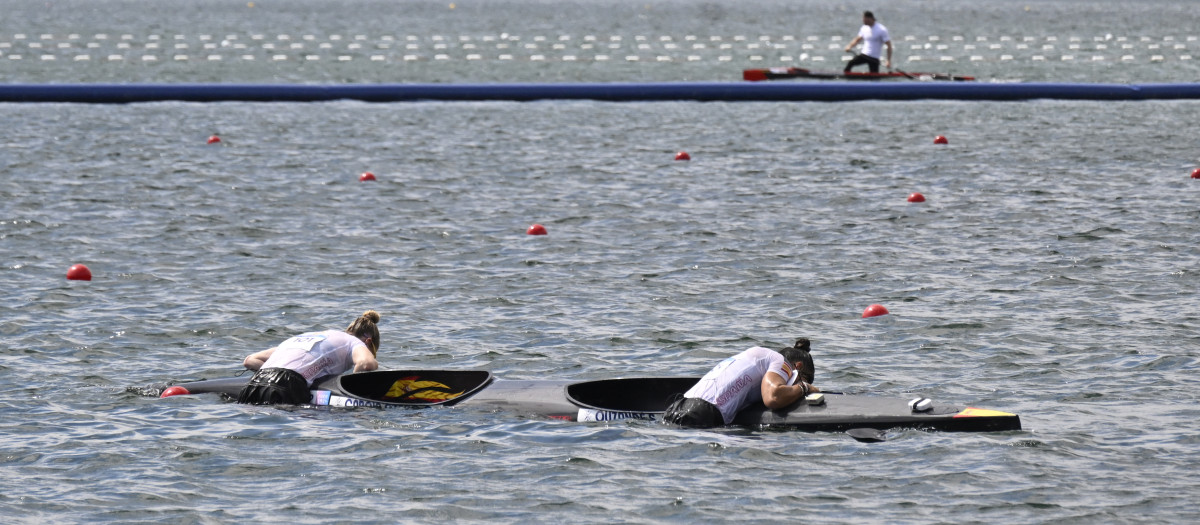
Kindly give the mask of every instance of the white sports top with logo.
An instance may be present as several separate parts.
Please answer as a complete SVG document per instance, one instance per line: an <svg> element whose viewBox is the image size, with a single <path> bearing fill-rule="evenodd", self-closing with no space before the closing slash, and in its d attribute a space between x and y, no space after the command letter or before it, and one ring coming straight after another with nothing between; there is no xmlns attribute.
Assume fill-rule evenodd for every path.
<svg viewBox="0 0 1200 525"><path fill-rule="evenodd" d="M262 366L262 368L287 368L300 373L308 382L310 386L315 378L327 375L340 374L352 370L354 365L352 355L353 348L361 345L365 346L364 342L354 336L338 330L329 330L321 332L311 332L292 337L282 342Z"/></svg>
<svg viewBox="0 0 1200 525"><path fill-rule="evenodd" d="M761 383L766 373L773 372L787 381L789 376L785 368L785 359L779 352L763 347L753 347L721 362L711 370L695 385L684 394L687 398L700 398L713 404L719 409L726 424L730 424L742 409L762 400Z"/></svg>

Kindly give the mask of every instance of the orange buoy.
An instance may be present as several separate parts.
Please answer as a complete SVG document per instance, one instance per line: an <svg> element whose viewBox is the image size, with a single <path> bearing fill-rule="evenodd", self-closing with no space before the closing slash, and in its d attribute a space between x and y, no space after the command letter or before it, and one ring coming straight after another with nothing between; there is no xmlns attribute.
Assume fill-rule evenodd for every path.
<svg viewBox="0 0 1200 525"><path fill-rule="evenodd" d="M164 398L173 396L178 395L189 395L190 393L185 387L179 386L171 386L163 391L159 398Z"/></svg>
<svg viewBox="0 0 1200 525"><path fill-rule="evenodd" d="M938 135L934 140L934 144L948 144L948 140L945 136L941 135Z"/></svg>
<svg viewBox="0 0 1200 525"><path fill-rule="evenodd" d="M81 264L75 264L68 269L66 276L68 280L77 280L92 281L92 275L89 268L85 265Z"/></svg>
<svg viewBox="0 0 1200 525"><path fill-rule="evenodd" d="M526 231L527 235L547 235L548 232L544 226L540 224L532 224Z"/></svg>
<svg viewBox="0 0 1200 525"><path fill-rule="evenodd" d="M1196 168L1191 174L1191 178L1196 179L1200 179L1200 168Z"/></svg>
<svg viewBox="0 0 1200 525"><path fill-rule="evenodd" d="M908 196L907 201L911 203L916 203L925 202L925 198L924 195L918 192L914 192Z"/></svg>
<svg viewBox="0 0 1200 525"><path fill-rule="evenodd" d="M211 135L207 140L207 144L211 145L212 144L220 143L221 139L216 135Z"/></svg>
<svg viewBox="0 0 1200 525"><path fill-rule="evenodd" d="M359 180L360 182L371 181L376 181L376 178L374 174L370 172L365 172L360 175Z"/></svg>
<svg viewBox="0 0 1200 525"><path fill-rule="evenodd" d="M677 161L687 161L691 160L690 155L685 151L681 151L676 154L675 159Z"/></svg>
<svg viewBox="0 0 1200 525"><path fill-rule="evenodd" d="M875 317L889 314L889 312L883 305L877 304L872 304L865 309L862 315L863 318Z"/></svg>

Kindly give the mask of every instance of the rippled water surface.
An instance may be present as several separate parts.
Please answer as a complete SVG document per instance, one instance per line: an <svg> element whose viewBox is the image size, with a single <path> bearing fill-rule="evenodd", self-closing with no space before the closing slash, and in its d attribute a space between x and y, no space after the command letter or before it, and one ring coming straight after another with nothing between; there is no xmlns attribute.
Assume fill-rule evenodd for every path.
<svg viewBox="0 0 1200 525"><path fill-rule="evenodd" d="M846 104L545 102L541 103L0 105L0 397L0 515L10 522L698 522L803 520L833 523L1184 523L1199 519L1196 297L1200 210L1195 102L1112 103L1035 101L1026 103L872 102ZM381 311L384 368L484 368L507 380L701 374L719 359L755 344L781 346L802 335L813 338L818 384L841 391L910 396L1019 413L1024 431L966 435L894 430L886 443L860 444L842 434L731 429L697 432L643 422L571 423L464 407L414 411L287 409L239 406L210 396L156 398L149 394L169 382L231 376L244 356L299 331L343 326L368 307ZM405 61L268 60L160 61L80 59L50 43L106 32L112 46L123 32L172 44L175 36L272 34L383 35L479 39L492 34L599 36L649 37L795 35L848 33L860 8L815 2L665 3L566 4L494 1L473 4L345 2L345 14L307 2L62 3L14 5L21 16L0 19L0 55L12 55L18 32L58 59L0 59L6 81L211 81L232 70L232 80L342 81L347 61L370 79ZM907 10L880 16L899 34L981 37L1015 47L1024 36L1121 42L1192 45L1178 2L895 3ZM466 80L594 77L659 78L649 58L589 63L429 57L422 82L475 70ZM1127 81L1191 81L1175 48L1169 61L977 61L1012 78L1070 75L1093 82L1100 66ZM710 79L753 63L748 58L722 63L711 46L700 60L663 62L678 79ZM94 281L67 281L63 273L74 262L89 265ZM399 4L420 24L416 29L385 19ZM871 303L885 304L892 315L860 319ZM547 226L547 237L523 234L535 222ZM935 65L972 69L966 58ZM905 202L912 191L928 197L923 205ZM363 170L380 180L359 184Z"/></svg>

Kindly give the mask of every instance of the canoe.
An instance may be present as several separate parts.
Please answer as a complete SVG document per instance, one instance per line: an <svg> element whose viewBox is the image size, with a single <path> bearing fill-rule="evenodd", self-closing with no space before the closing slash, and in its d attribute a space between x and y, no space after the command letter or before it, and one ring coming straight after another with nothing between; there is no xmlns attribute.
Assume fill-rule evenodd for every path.
<svg viewBox="0 0 1200 525"><path fill-rule="evenodd" d="M426 408L436 406L457 406L514 412L570 421L614 421L630 419L659 421L672 396L683 393L698 381L699 377L649 377L578 381L564 380L502 380L483 370L382 370L317 379L313 386L311 404L317 406L393 408ZM913 399L866 395L826 394L818 405L814 400L801 400L785 409L771 410L763 406L747 408L736 417L734 425L750 427L773 427L815 432L869 428L873 429L910 428L956 432L984 432L1021 430L1018 414L928 401L916 404ZM185 394L218 393L234 398L250 378L240 377L181 383L165 390L162 397Z"/></svg>
<svg viewBox="0 0 1200 525"><path fill-rule="evenodd" d="M747 81L757 81L805 78L831 80L875 80L902 79L928 81L974 81L975 77L965 76L959 76L943 73L911 72L905 72L897 70L875 73L865 72L819 71L793 67L776 67L764 69L743 69L743 79Z"/></svg>

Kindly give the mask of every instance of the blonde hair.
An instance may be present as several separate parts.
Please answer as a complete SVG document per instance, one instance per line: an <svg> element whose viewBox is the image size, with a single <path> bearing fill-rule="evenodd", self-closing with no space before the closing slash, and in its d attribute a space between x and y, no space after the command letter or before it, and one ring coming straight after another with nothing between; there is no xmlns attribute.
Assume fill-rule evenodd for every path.
<svg viewBox="0 0 1200 525"><path fill-rule="evenodd" d="M353 321L345 331L350 334L360 338L369 337L372 339L368 345L373 355L377 355L380 339L379 333L377 325L380 319L380 315L375 310L369 310Z"/></svg>

